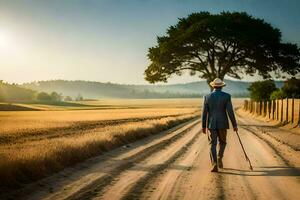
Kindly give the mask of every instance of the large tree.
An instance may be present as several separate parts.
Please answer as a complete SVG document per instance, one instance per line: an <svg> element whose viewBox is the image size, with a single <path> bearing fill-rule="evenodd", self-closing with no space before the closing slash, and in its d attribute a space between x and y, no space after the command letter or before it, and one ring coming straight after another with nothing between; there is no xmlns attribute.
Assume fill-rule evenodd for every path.
<svg viewBox="0 0 300 200"><path fill-rule="evenodd" d="M270 24L261 19L254 18L246 13L232 12L225 12L218 14L211 14L208 12L192 13L186 18L180 18L178 23L174 26L169 27L165 36L157 37L157 46L149 48L148 58L150 59L151 63L145 71L145 79L151 83L160 82L166 82L174 74L181 75L184 70L189 70L191 75L197 75L201 78L206 79L208 83L217 77L224 79L225 75L238 79L241 79L243 75L247 74L252 76L257 73L264 78L271 78L270 72L274 72L279 77L283 73L294 75L300 72L300 51L296 44L286 43L282 42L280 30L271 26Z"/></svg>

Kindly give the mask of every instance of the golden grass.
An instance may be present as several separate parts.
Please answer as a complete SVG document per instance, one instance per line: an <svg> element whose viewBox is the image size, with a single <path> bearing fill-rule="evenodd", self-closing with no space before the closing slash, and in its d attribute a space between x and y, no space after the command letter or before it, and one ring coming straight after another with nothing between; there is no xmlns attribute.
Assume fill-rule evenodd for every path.
<svg viewBox="0 0 300 200"><path fill-rule="evenodd" d="M0 112L0 121L1 125L0 130L0 186L15 187L23 183L30 182L41 178L88 158L98 155L103 152L147 136L153 134L158 133L171 127L200 115L199 111L201 103L199 99L197 100L182 100L170 101L162 100L160 105L159 100L142 102L142 100L126 101L122 105L120 101L115 101L123 109L108 108L100 110L77 110L55 111L34 111ZM132 104L134 108L128 109L128 104Z"/></svg>

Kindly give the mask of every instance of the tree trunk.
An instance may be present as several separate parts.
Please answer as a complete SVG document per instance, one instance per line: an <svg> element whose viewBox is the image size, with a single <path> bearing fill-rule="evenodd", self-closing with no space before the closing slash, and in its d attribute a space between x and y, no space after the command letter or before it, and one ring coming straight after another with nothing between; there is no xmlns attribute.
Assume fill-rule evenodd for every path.
<svg viewBox="0 0 300 200"><path fill-rule="evenodd" d="M211 92L213 91L213 89L210 85L210 82L214 80L209 79L205 80L207 81L208 87L209 87Z"/></svg>

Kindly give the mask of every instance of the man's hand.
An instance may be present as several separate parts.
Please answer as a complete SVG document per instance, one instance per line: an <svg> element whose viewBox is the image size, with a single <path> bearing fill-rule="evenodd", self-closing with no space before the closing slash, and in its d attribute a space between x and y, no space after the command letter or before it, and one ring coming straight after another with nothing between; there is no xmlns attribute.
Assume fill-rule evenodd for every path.
<svg viewBox="0 0 300 200"><path fill-rule="evenodd" d="M202 128L203 135L204 134L206 134L207 130L207 128Z"/></svg>
<svg viewBox="0 0 300 200"><path fill-rule="evenodd" d="M232 129L236 132L239 130L237 129L239 128L235 127Z"/></svg>

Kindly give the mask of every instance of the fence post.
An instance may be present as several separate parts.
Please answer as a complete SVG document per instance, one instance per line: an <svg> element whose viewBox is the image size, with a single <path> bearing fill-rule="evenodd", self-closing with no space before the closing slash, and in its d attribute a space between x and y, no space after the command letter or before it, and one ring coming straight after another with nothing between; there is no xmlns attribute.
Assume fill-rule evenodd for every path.
<svg viewBox="0 0 300 200"><path fill-rule="evenodd" d="M262 101L259 101L259 115L263 114L262 113Z"/></svg>
<svg viewBox="0 0 300 200"><path fill-rule="evenodd" d="M292 106L291 113L292 111L291 116L291 122L293 125L294 121L294 96L292 99Z"/></svg>
<svg viewBox="0 0 300 200"><path fill-rule="evenodd" d="M298 122L297 124L299 127L300 123L300 98L298 101Z"/></svg>
<svg viewBox="0 0 300 200"><path fill-rule="evenodd" d="M248 111L248 100L245 100L244 107L245 110Z"/></svg>
<svg viewBox="0 0 300 200"><path fill-rule="evenodd" d="M261 102L261 111L260 115L264 116L264 114L265 104L264 103L266 102L262 101Z"/></svg>
<svg viewBox="0 0 300 200"><path fill-rule="evenodd" d="M284 121L283 120L283 98L281 98L281 113L280 122Z"/></svg>
<svg viewBox="0 0 300 200"><path fill-rule="evenodd" d="M277 120L280 121L280 112L279 114L280 108L280 99L278 99L277 102Z"/></svg>
<svg viewBox="0 0 300 200"><path fill-rule="evenodd" d="M261 114L264 118L265 114L265 101L262 101L262 110Z"/></svg>
<svg viewBox="0 0 300 200"><path fill-rule="evenodd" d="M270 119L274 119L273 112L274 112L273 101L272 99L270 102Z"/></svg>
<svg viewBox="0 0 300 200"><path fill-rule="evenodd" d="M272 103L273 102L269 101L266 103L268 104L267 109L268 107L268 119L271 119L271 109Z"/></svg>
<svg viewBox="0 0 300 200"><path fill-rule="evenodd" d="M267 115L268 109L268 101L264 101L264 117L268 116Z"/></svg>
<svg viewBox="0 0 300 200"><path fill-rule="evenodd" d="M288 123L288 117L289 105L288 98L286 98L287 103L286 104L286 123Z"/></svg>
<svg viewBox="0 0 300 200"><path fill-rule="evenodd" d="M251 112L250 108L251 100L249 100L248 103L248 110Z"/></svg>
<svg viewBox="0 0 300 200"><path fill-rule="evenodd" d="M266 101L266 109L265 116L269 118L269 113L268 115L269 111L269 103L270 102Z"/></svg>
<svg viewBox="0 0 300 200"><path fill-rule="evenodd" d="M275 113L276 103L275 99L273 99L272 104L273 104L272 109L273 109L272 112L272 119L275 119Z"/></svg>

